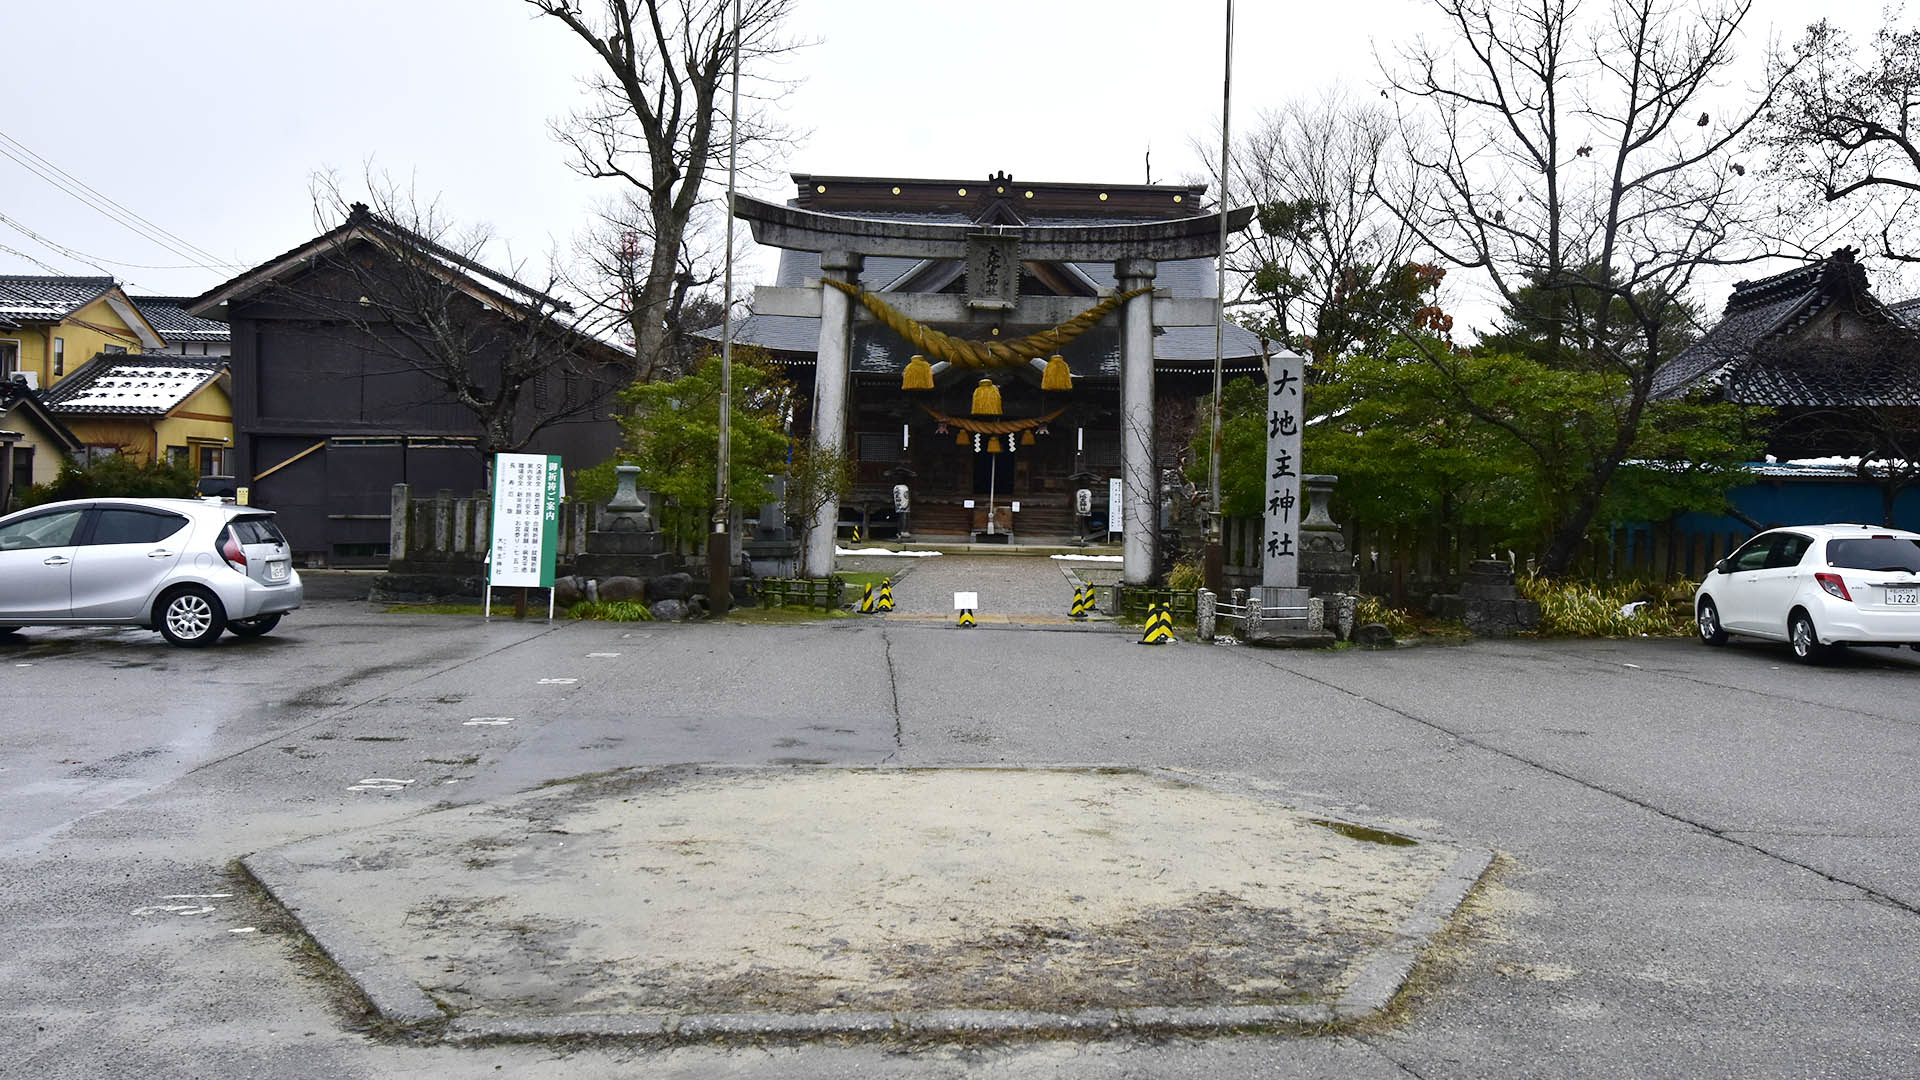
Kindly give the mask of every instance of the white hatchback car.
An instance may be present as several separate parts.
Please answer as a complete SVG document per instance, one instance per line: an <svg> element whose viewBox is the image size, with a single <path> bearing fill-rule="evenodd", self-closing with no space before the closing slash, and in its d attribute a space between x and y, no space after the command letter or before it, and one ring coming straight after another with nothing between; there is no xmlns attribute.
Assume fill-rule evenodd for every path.
<svg viewBox="0 0 1920 1080"><path fill-rule="evenodd" d="M1920 651L1920 533L1875 526L1833 524L1782 528L1759 533L1718 564L1696 590L1696 625L1700 638L1708 644L1723 644L1730 633L1786 641L1797 659L1808 662L1820 661L1839 645L1910 646Z"/></svg>
<svg viewBox="0 0 1920 1080"><path fill-rule="evenodd" d="M291 553L270 512L215 500L104 498L45 504L0 518L0 636L27 625L132 625L158 629L170 643L186 646L210 645L225 629L249 637L265 634L303 601L303 586L291 563Z"/></svg>

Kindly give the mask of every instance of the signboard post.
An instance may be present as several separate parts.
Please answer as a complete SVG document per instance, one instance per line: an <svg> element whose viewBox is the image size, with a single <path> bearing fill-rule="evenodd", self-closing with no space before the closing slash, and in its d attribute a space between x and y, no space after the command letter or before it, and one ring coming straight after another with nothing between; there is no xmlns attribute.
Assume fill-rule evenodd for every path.
<svg viewBox="0 0 1920 1080"><path fill-rule="evenodd" d="M560 455L495 454L485 613L490 618L493 587L543 588L549 591L549 621L554 613L553 591L558 551L559 507L565 489Z"/></svg>
<svg viewBox="0 0 1920 1080"><path fill-rule="evenodd" d="M1107 522L1109 537L1122 530L1123 518L1123 480L1118 477L1109 478L1109 485Z"/></svg>

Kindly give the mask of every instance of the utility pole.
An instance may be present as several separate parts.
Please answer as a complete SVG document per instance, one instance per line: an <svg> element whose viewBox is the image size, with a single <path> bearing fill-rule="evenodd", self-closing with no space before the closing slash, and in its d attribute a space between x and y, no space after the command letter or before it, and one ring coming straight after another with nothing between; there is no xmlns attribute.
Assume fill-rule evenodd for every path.
<svg viewBox="0 0 1920 1080"><path fill-rule="evenodd" d="M733 330L732 325L734 224L733 212L737 178L737 129L741 57L739 45L740 0L734 0L732 39L732 96L730 105L723 294L723 322L720 395L717 444L717 479L713 528L708 540L709 606L714 617L724 616L731 608L731 538L728 532L731 515L730 488L730 446Z"/></svg>
<svg viewBox="0 0 1920 1080"><path fill-rule="evenodd" d="M1230 129L1231 73L1233 53L1233 0L1226 0L1225 51L1223 70L1223 97L1218 206L1220 222L1217 280L1218 313L1216 318L1210 437L1208 532L1203 555L1203 583L1217 595L1223 587L1221 464L1222 454L1222 410L1226 256L1228 237L1227 211L1230 168Z"/></svg>

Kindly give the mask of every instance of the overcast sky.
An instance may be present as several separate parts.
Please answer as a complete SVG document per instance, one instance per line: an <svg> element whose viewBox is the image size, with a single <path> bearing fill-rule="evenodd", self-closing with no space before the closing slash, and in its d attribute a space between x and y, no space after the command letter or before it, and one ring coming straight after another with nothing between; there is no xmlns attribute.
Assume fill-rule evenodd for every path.
<svg viewBox="0 0 1920 1080"><path fill-rule="evenodd" d="M13 2L0 15L9 54L0 82L0 273L115 274L135 292L195 294L314 235L308 177L328 167L354 177L368 161L439 196L454 219L490 224L515 257L542 263L549 248L565 247L613 183L575 177L548 126L578 101L585 46L517 0L332 0L327 5L228 0L90 0L82 5ZM1169 182L1201 171L1192 140L1218 137L1224 0L1173 3L1138 0L796 0L795 32L820 43L795 55L781 74L801 81L784 106L788 121L810 133L762 196L788 198L787 172L979 179L999 169L1025 180L1141 182L1150 146L1154 179ZM1314 96L1338 81L1372 94L1380 81L1376 56L1431 22L1430 5L1416 0L1342 0L1336 4L1239 0L1234 82L1234 128L1290 98ZM235 267L208 270L110 220L14 161L30 152L150 223ZM1790 0L1756 0L1746 53L1757 59L1769 36L1795 38L1816 9ZM1837 0L1821 10L1863 38L1878 24L1879 0ZM743 276L764 279L772 263L762 257Z"/></svg>

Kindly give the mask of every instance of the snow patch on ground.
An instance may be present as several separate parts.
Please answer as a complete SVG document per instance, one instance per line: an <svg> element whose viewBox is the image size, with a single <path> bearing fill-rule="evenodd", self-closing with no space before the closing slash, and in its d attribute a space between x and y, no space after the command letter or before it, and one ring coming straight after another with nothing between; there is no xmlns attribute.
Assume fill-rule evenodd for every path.
<svg viewBox="0 0 1920 1080"><path fill-rule="evenodd" d="M835 555L840 556L887 556L910 557L914 558L936 556L943 552L928 550L896 550L881 548L867 548L851 549L843 547L836 547Z"/></svg>

